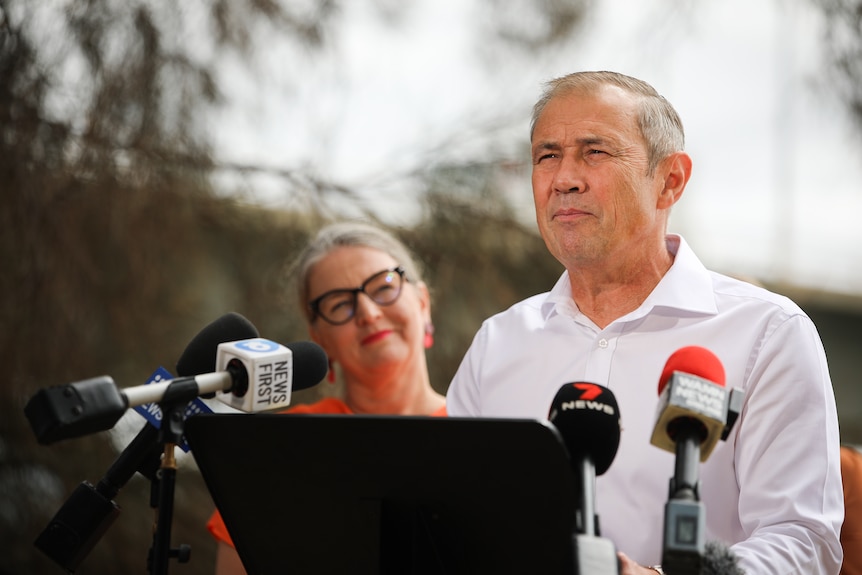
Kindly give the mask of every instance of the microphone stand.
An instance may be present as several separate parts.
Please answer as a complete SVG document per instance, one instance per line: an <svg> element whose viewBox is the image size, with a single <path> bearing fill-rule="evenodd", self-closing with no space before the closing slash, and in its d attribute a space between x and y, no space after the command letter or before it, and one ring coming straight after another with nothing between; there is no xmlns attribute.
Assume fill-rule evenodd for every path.
<svg viewBox="0 0 862 575"><path fill-rule="evenodd" d="M166 388L165 393L159 405L162 412L162 420L158 435L158 442L163 449L160 467L153 482L151 497L151 504L155 509L155 516L152 546L148 556L148 570L151 575L167 575L169 560L174 557L181 563L186 563L190 559L191 549L187 544L182 544L177 548L171 548L170 544L177 468L175 453L176 446L181 443L183 435L185 412L189 402L197 396L197 385L193 378L176 379Z"/></svg>
<svg viewBox="0 0 862 575"><path fill-rule="evenodd" d="M112 500L137 471L151 481L150 505L157 511L153 527L153 542L147 558L148 572L152 575L167 575L169 558L176 558L182 564L190 559L190 547L184 544L175 549L170 548L171 528L177 465L173 450L182 440L185 410L189 402L197 396L197 387L193 379L180 379L169 385L160 404L163 416L160 430L148 422L123 451L95 487L87 481L82 482L55 515L47 527L36 539L35 546L69 573L73 573L105 533L120 513L120 507Z"/></svg>
<svg viewBox="0 0 862 575"><path fill-rule="evenodd" d="M698 468L701 452L701 435L696 426L696 421L691 425L682 426L676 444L675 475L670 479L669 498L665 508L664 537L662 560L662 566L667 572L677 575L698 575L701 571L701 562L705 549L705 518L703 505L699 498L699 479Z"/></svg>
<svg viewBox="0 0 862 575"><path fill-rule="evenodd" d="M574 552L574 575L619 575L619 563L614 545L610 540L599 536L598 516L595 511L595 469L592 462L587 458L580 458L576 467L578 488L578 493L580 500L580 514L576 517L578 532L573 538Z"/></svg>

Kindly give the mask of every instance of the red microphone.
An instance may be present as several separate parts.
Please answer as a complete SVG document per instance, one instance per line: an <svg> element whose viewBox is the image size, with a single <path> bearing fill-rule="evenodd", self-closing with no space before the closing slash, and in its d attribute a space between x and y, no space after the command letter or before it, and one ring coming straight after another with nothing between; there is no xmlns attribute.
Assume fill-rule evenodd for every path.
<svg viewBox="0 0 862 575"><path fill-rule="evenodd" d="M683 435L696 437L699 446L701 463L707 459L723 434L728 421L728 409L729 395L725 385L725 370L716 355L704 347L690 346L680 349L672 354L664 366L658 386L659 398L656 423L651 440L653 445L674 453L678 442Z"/></svg>
<svg viewBox="0 0 862 575"><path fill-rule="evenodd" d="M725 386L725 372L723 366L717 356L706 348L698 346L688 346L678 350L672 354L666 363L661 375L658 387L658 392L660 395L674 371L696 375L721 386Z"/></svg>

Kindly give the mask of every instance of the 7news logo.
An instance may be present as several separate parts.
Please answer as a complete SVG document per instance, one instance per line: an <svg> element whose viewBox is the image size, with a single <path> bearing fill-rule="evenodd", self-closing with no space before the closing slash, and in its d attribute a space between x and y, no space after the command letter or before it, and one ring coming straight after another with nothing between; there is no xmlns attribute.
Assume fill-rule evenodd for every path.
<svg viewBox="0 0 862 575"><path fill-rule="evenodd" d="M600 401L595 401L604 393L604 388L598 385L589 383L575 383L571 386L581 391L579 399L563 402L560 407L561 411L574 410L587 410L603 412L608 415L615 415L616 411L613 405L610 405Z"/></svg>

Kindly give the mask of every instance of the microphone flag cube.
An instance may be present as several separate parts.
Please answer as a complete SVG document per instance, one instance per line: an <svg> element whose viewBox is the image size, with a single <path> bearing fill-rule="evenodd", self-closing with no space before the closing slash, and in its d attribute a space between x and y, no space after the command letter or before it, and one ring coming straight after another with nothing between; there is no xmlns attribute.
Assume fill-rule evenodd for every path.
<svg viewBox="0 0 862 575"><path fill-rule="evenodd" d="M243 340L218 344L216 363L216 371L229 371L233 368L241 367L247 375L247 387L235 385L230 391L222 391L217 394L217 399L233 408L246 412L270 411L287 407L290 403L294 369L293 352L284 345L262 338Z"/></svg>
<svg viewBox="0 0 862 575"><path fill-rule="evenodd" d="M700 461L704 463L721 438L727 422L728 406L728 392L726 388L707 379L675 370L672 374L659 397L656 413L656 423L650 443L660 448L674 453L676 449L675 422L697 420L703 427L700 448Z"/></svg>

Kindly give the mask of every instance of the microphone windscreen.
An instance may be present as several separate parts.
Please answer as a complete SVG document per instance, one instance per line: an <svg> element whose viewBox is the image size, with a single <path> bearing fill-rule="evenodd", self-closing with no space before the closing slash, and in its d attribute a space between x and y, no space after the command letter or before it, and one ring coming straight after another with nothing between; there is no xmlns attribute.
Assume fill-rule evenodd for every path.
<svg viewBox="0 0 862 575"><path fill-rule="evenodd" d="M701 563L700 575L745 575L745 573L738 565L737 556L726 546L720 542L712 541L706 542L704 552Z"/></svg>
<svg viewBox="0 0 862 575"><path fill-rule="evenodd" d="M296 391L314 386L324 378L328 370L328 358L324 350L314 342L308 341L301 341L284 345L293 352L293 363L294 367L292 389Z"/></svg>
<svg viewBox="0 0 862 575"><path fill-rule="evenodd" d="M593 383L577 382L563 385L558 391L551 405L548 419L559 431L572 458L588 457L595 466L596 475L601 475L609 468L618 450L620 439L620 419L619 408L614 395L608 388Z"/></svg>
<svg viewBox="0 0 862 575"><path fill-rule="evenodd" d="M210 373L215 371L218 347L222 343L259 337L259 333L253 324L243 316L235 312L230 312L213 321L201 330L192 340L183 352L176 365L177 376L186 377Z"/></svg>
<svg viewBox="0 0 862 575"><path fill-rule="evenodd" d="M660 378L658 388L658 394L662 393L669 379L674 372L681 372L703 378L723 387L725 383L725 373L723 365L716 355L708 349L698 346L688 346L679 349L670 356L665 365Z"/></svg>

